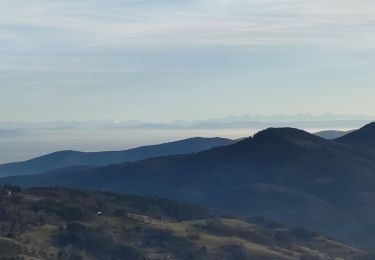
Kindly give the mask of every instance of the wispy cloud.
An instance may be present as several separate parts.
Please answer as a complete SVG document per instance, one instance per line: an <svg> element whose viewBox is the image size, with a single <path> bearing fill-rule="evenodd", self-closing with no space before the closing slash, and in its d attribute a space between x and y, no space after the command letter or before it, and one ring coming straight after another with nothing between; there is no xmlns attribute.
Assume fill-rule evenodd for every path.
<svg viewBox="0 0 375 260"><path fill-rule="evenodd" d="M367 0L354 1L350 0L246 0L154 1L123 1L115 0L101 1L83 0L78 2L70 0L59 1L41 0L3 0L0 4L2 12L0 16L0 37L4 40L2 45L13 43L10 47L24 49L41 47L48 48L62 48L141 48L152 49L218 46L283 46L333 48L375 48L375 36L373 32L375 25L375 5L373 1Z"/></svg>
<svg viewBox="0 0 375 260"><path fill-rule="evenodd" d="M131 118L172 120L178 118L219 117L226 114L251 113L288 113L305 112L366 113L375 109L373 98L375 94L373 72L375 68L375 0L94 0L0 0L0 120L35 120L115 118L127 119ZM291 98L291 92L299 98Z"/></svg>

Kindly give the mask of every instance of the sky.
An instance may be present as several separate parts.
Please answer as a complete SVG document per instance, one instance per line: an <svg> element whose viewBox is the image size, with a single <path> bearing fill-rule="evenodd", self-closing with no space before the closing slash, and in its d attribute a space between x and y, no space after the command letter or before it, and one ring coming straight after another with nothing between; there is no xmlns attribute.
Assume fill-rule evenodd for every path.
<svg viewBox="0 0 375 260"><path fill-rule="evenodd" d="M327 113L375 115L375 2L371 0L143 0L0 0L0 121L37 121L109 119L120 120L169 121L180 119L191 120L247 114L290 114L305 113L320 114Z"/></svg>

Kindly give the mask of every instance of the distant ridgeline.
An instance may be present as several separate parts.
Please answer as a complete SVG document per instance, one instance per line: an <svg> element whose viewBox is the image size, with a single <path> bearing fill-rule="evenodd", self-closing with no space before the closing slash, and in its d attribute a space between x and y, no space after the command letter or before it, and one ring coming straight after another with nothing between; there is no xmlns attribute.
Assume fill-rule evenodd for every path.
<svg viewBox="0 0 375 260"><path fill-rule="evenodd" d="M259 132L253 137L229 144L190 154L164 156L137 161L98 167L78 167L59 169L29 176L14 176L1 179L1 183L10 183L27 187L44 186L62 186L83 189L162 197L200 205L222 213L244 216L264 216L271 219L329 234L340 240L373 250L375 242L375 122L334 140L328 140L301 130L290 128L272 128Z"/></svg>
<svg viewBox="0 0 375 260"><path fill-rule="evenodd" d="M161 199L97 192L84 192L70 189L56 188L36 188L23 190L14 186L5 186L0 189L0 259L98 259L102 260L123 259L139 260L154 259L218 260L243 259L275 260L306 259L345 259L349 260L372 259L373 255L301 228L291 229L279 224L260 218L243 219L215 216L203 208Z"/></svg>
<svg viewBox="0 0 375 260"><path fill-rule="evenodd" d="M177 155L195 153L215 147L227 145L235 143L237 141L223 138L199 138L197 137L173 142L147 146L121 151L92 152L62 151L53 153L26 161L0 165L0 177L15 175L21 175L34 174L74 166L101 166L119 163L131 162L158 156Z"/></svg>

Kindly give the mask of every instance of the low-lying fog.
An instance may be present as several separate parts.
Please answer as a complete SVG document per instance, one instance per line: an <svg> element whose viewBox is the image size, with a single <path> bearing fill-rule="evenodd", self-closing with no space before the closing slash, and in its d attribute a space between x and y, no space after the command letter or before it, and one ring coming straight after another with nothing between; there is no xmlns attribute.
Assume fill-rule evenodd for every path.
<svg viewBox="0 0 375 260"><path fill-rule="evenodd" d="M212 129L132 129L124 128L78 129L58 129L26 129L0 130L0 164L10 162L24 160L61 150L97 151L112 150L123 150L144 145L156 144L166 142L193 137L222 137L234 139L250 136L263 128ZM322 130L322 128L304 128L310 132L316 132Z"/></svg>
<svg viewBox="0 0 375 260"><path fill-rule="evenodd" d="M0 164L10 162L28 159L56 151L61 150L95 151L112 150L123 150L139 146L160 143L198 136L205 137L213 137L217 136L231 138L233 139L252 135L256 130L242 129L216 129L212 130L208 129L202 130L176 130L154 129L120 129L116 130L110 129L97 129L95 130L16 130L14 132L8 131L0 133Z"/></svg>

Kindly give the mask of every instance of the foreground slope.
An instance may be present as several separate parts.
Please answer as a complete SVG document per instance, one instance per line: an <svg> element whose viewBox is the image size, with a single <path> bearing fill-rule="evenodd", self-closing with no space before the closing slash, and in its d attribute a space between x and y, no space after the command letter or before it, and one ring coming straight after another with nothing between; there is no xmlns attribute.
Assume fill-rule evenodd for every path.
<svg viewBox="0 0 375 260"><path fill-rule="evenodd" d="M106 193L92 192L90 193L58 188L30 189L22 191L15 187L0 188L0 210L1 215L0 232L0 258L5 259L133 259L219 259L266 259L270 260L315 259L372 259L365 252L343 244L318 234L299 228L290 229L278 224L262 219L239 219L218 217L201 208L172 201Z"/></svg>
<svg viewBox="0 0 375 260"><path fill-rule="evenodd" d="M367 125L356 131L354 131L336 139L336 141L344 143L354 144L358 144L374 146L375 144L375 137L374 133L375 129L375 122L374 122Z"/></svg>
<svg viewBox="0 0 375 260"><path fill-rule="evenodd" d="M223 138L192 138L163 144L146 146L123 151L93 152L63 151L53 153L26 161L0 165L0 176L33 174L63 168L82 165L89 166L100 166L135 161L153 157L180 154L186 154L198 152L215 147L233 144L235 141Z"/></svg>
<svg viewBox="0 0 375 260"><path fill-rule="evenodd" d="M203 205L219 211L247 216L260 215L287 223L325 232L363 247L372 248L375 243L375 233L370 231L375 228L375 151L367 146L356 145L324 139L300 130L289 128L271 128L258 133L254 136L232 145L217 148L195 154L154 158L138 162L94 168L74 168L56 171L38 175L5 178L0 181L28 186L66 186L87 189L103 190L144 195L155 195Z"/></svg>

